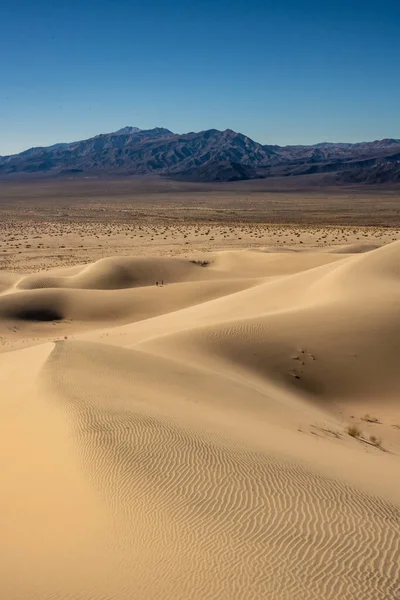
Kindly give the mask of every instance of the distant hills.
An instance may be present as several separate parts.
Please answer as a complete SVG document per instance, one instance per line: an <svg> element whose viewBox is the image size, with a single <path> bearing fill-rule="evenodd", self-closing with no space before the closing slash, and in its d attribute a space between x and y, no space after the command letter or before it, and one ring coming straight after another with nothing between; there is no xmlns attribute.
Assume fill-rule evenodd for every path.
<svg viewBox="0 0 400 600"><path fill-rule="evenodd" d="M190 181L230 181L261 178L298 176L320 173L332 173L338 183L378 184L383 183L400 183L400 139L385 139L376 141L350 144L346 143L321 143L314 145L279 146L259 144L246 136L228 129L224 131L214 129L183 134L176 134L167 129L158 127L148 130L142 130L136 127L127 126L114 132L71 143L61 143L46 147L35 147L15 155L0 157L0 177L31 175L39 176L93 174L130 176L137 175L155 175Z"/></svg>

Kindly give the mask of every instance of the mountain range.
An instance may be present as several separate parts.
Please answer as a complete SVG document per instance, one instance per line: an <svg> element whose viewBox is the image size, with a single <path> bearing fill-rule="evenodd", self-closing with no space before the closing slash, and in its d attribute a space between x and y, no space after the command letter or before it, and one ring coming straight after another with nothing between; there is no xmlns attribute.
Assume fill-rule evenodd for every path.
<svg viewBox="0 0 400 600"><path fill-rule="evenodd" d="M70 143L61 143L46 147L35 147L14 155L0 157L0 177L31 175L41 176L95 174L132 176L137 175L154 175L192 181L228 181L274 177L283 177L331 173L338 183L400 183L400 139L388 139L359 143L321 143L313 145L300 145L284 146L259 144L248 137L229 129L222 131L211 129L205 131L177 134L160 126L149 130L128 126L117 131Z"/></svg>

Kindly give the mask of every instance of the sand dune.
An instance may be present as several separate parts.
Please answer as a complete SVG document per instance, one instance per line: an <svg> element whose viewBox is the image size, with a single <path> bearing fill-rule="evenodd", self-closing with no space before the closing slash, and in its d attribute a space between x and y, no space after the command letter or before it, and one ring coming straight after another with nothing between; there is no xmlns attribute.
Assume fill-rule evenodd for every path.
<svg viewBox="0 0 400 600"><path fill-rule="evenodd" d="M170 283L206 280L211 279L210 272L205 271L200 265L188 260L154 259L134 259L123 257L102 259L93 264L81 268L78 272L68 276L51 276L33 275L25 277L17 284L20 289L51 288L100 289L120 289L153 285L157 282L164 281Z"/></svg>
<svg viewBox="0 0 400 600"><path fill-rule="evenodd" d="M35 274L22 277L17 283L18 289L61 288L109 290L151 286L162 282L166 284L199 281L220 280L231 276L246 278L277 275L301 271L337 260L335 256L323 257L316 253L296 253L290 256L286 253L278 254L266 254L255 251L251 252L226 251L215 254L208 254L195 260L181 259L154 259L118 257L102 259L93 264L74 268L65 276Z"/></svg>
<svg viewBox="0 0 400 600"><path fill-rule="evenodd" d="M4 273L0 273L0 294L10 289L17 282L19 278L16 274L3 272Z"/></svg>
<svg viewBox="0 0 400 600"><path fill-rule="evenodd" d="M0 334L3 344L0 359L0 384L3 390L0 440L4 493L0 514L1 529L4 533L0 574L0 598L16 600L193 599L395 599L400 591L400 420L398 358L400 351L400 241L363 253L231 251L200 255L197 260L108 258L89 265L43 273L0 277ZM348 426L358 426L356 437L348 435Z"/></svg>
<svg viewBox="0 0 400 600"><path fill-rule="evenodd" d="M320 252L324 253L325 252L337 254L353 254L360 253L369 252L376 249L380 247L380 244L372 243L353 243L351 244L338 245L334 246L320 249Z"/></svg>
<svg viewBox="0 0 400 600"><path fill-rule="evenodd" d="M35 323L43 323L57 321L69 332L85 323L102 322L134 321L148 318L155 315L177 310L237 291L255 284L260 280L249 279L245 281L239 279L229 280L220 281L200 281L195 284L188 282L172 284L161 289L156 286L121 290L116 294L108 290L97 290L60 288L38 289L0 296L0 321L18 321L20 326ZM65 328L65 320L73 320L74 323L69 322ZM45 328L42 333L46 334Z"/></svg>

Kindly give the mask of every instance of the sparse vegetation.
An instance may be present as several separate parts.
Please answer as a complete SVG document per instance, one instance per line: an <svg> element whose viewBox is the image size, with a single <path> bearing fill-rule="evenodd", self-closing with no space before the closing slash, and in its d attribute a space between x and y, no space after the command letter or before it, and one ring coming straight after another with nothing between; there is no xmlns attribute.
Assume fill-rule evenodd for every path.
<svg viewBox="0 0 400 600"><path fill-rule="evenodd" d="M382 439L374 435L370 435L369 438L363 436L362 430L356 425L348 425L346 429L347 433L352 437L357 439L361 442L374 446L382 451L386 451L382 445Z"/></svg>
<svg viewBox="0 0 400 600"><path fill-rule="evenodd" d="M356 425L348 425L348 426L346 430L349 436L356 438L360 438L362 434L362 432L360 428Z"/></svg>
<svg viewBox="0 0 400 600"><path fill-rule="evenodd" d="M374 435L369 436L369 440L372 444L378 448L382 448L382 439Z"/></svg>
<svg viewBox="0 0 400 600"><path fill-rule="evenodd" d="M328 428L315 425L312 425L310 426L325 434L326 435L332 436L336 438L337 439L341 439L342 435L339 431Z"/></svg>
<svg viewBox="0 0 400 600"><path fill-rule="evenodd" d="M363 416L365 417L362 417L362 420L370 423L378 423L380 422L378 418L376 417L370 416L368 413Z"/></svg>
<svg viewBox="0 0 400 600"><path fill-rule="evenodd" d="M206 260L193 260L190 262L199 266L204 267L208 266L211 262L212 261Z"/></svg>

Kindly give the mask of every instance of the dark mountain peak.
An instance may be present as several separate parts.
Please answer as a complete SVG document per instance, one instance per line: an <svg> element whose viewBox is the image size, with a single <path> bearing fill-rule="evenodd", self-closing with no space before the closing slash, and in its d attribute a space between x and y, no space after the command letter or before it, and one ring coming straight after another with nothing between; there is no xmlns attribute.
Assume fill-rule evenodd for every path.
<svg viewBox="0 0 400 600"><path fill-rule="evenodd" d="M225 138L228 140L232 140L240 141L243 143L255 143L262 147L262 145L257 142L254 142L252 139L245 135L239 132L236 132L230 129L226 129L223 133Z"/></svg>
<svg viewBox="0 0 400 600"><path fill-rule="evenodd" d="M372 143L378 144L382 146L390 146L394 145L395 146L400 145L400 139L390 138L383 138L385 139L375 141L375 142Z"/></svg>
<svg viewBox="0 0 400 600"><path fill-rule="evenodd" d="M140 131L148 132L152 132L155 134L159 135L172 136L176 135L175 133L165 128L159 127L155 127L155 128L148 130L142 130Z"/></svg>
<svg viewBox="0 0 400 600"><path fill-rule="evenodd" d="M206 137L208 138L214 136L221 136L223 132L214 128L210 128L212 129L203 130L199 132L191 132L190 136L191 135L193 136Z"/></svg>

